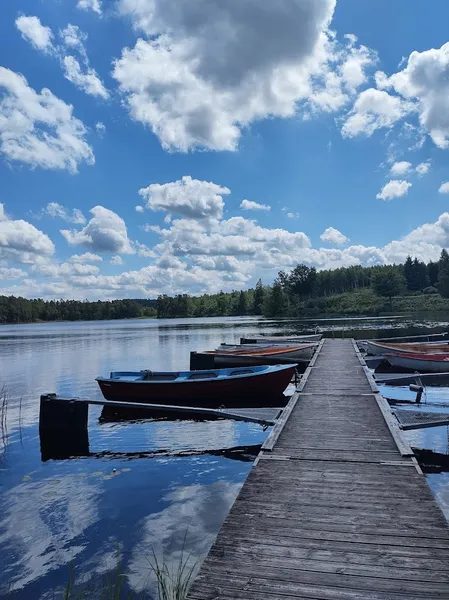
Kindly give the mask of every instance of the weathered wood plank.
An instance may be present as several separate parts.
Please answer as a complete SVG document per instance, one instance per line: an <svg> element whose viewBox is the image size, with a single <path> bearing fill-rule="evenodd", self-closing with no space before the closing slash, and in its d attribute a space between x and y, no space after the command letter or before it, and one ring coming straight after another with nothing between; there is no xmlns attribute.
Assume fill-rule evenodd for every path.
<svg viewBox="0 0 449 600"><path fill-rule="evenodd" d="M344 506L325 502L305 504L301 502L288 501L276 502L275 508L262 501L253 501L246 498L239 499L235 505L235 511L251 512L261 514L276 516L288 515L292 518L297 515L298 520L308 517L319 518L324 522L333 521L346 521L350 523L360 523L364 521L370 524L379 524L380 522L392 524L397 523L414 525L419 523L428 525L444 527L446 523L444 516L438 513L434 504L429 507L436 510L428 510L429 506L414 512L412 505L405 513L406 505L402 505L399 510L391 510L391 506L386 503L379 505L373 504L355 509L353 503L347 502Z"/></svg>
<svg viewBox="0 0 449 600"><path fill-rule="evenodd" d="M311 537L315 539L336 539L354 539L360 539L369 544L368 540L378 538L388 540L384 543L394 544L396 539L398 544L419 546L422 541L422 547L449 548L449 534L446 529L439 527L428 527L422 524L413 526L409 525L404 528L398 525L393 528L367 524L352 524L345 521L324 523L319 519L304 519L300 520L286 516L280 517L269 517L247 513L239 514L234 512L225 519L226 529L234 527L243 528L245 523L250 531L253 524L259 532L273 530L273 535L285 535L288 531L292 536L303 537Z"/></svg>
<svg viewBox="0 0 449 600"><path fill-rule="evenodd" d="M273 566L262 561L255 563L250 560L243 562L239 556L240 561L231 562L224 568L222 559L208 559L204 565L203 576L206 580L213 581L213 574L223 579L235 576L243 576L259 582L261 592L265 588L276 587L283 584L291 586L291 591L301 594L301 586L305 584L322 586L351 588L357 590L392 592L402 592L405 600L409 600L410 595L417 594L428 594L428 597L437 597L449 599L448 583L433 581L430 572L426 581L415 580L411 581L403 580L387 577L368 576L360 574L349 574L333 569L328 572L324 571L303 569L300 562L295 568L278 565Z"/></svg>
<svg viewBox="0 0 449 600"><path fill-rule="evenodd" d="M264 521L265 528L263 534L260 530L261 523L251 525L246 522L246 527L242 528L242 523L234 519L227 524L225 534L221 534L220 541L224 541L227 535L231 540L243 540L247 541L272 543L276 545L288 545L292 544L296 547L307 548L330 548L364 552L379 551L383 548L392 553L409 556L422 556L439 558L448 554L449 550L449 540L438 540L430 539L431 544L426 546L421 544L424 538L418 535L418 538L381 535L352 534L347 532L342 533L333 531L327 531L299 528L295 529L278 527L277 525L270 525L269 521Z"/></svg>
<svg viewBox="0 0 449 600"><path fill-rule="evenodd" d="M297 560L301 562L302 567L312 566L312 561L325 561L327 570L329 563L344 564L351 568L367 568L384 567L388 570L381 576L392 575L396 578L403 578L410 579L417 578L422 579L424 571L430 570L436 573L435 577L441 577L443 581L449 581L449 553L441 551L439 557L412 556L389 552L384 546L377 551L357 550L345 550L333 548L315 548L298 546L294 543L280 543L280 539L274 539L268 543L262 543L256 539L244 540L221 536L220 541L220 547L216 547L211 550L210 556L222 557L242 555L258 559L271 561L281 559L283 566L295 565ZM394 573L396 568L401 570ZM428 578L425 572L424 579ZM376 575L379 569L375 569Z"/></svg>
<svg viewBox="0 0 449 600"><path fill-rule="evenodd" d="M383 487L378 486L374 489L367 489L362 483L356 484L348 481L343 483L327 482L320 481L314 484L300 479L291 481L292 485L297 485L297 489L293 492L297 498L306 495L313 497L325 497L330 496L334 498L345 494L350 496L351 500L355 498L363 501L374 497L378 499L384 498L390 501L396 501L410 504L410 491L398 486L397 488L389 489L387 486ZM266 491L266 484L261 480L257 480L252 478L252 488L256 494L264 494ZM414 501L429 501L429 497L425 490L419 489L414 489ZM287 477L277 477L275 482L277 486L281 485L285 486L289 482Z"/></svg>
<svg viewBox="0 0 449 600"><path fill-rule="evenodd" d="M439 593L408 591L404 594L401 590L395 591L388 590L384 591L377 590L357 589L358 582L349 581L347 587L333 583L326 585L325 581L313 584L306 581L292 583L282 581L268 580L264 577L244 577L237 575L230 575L225 578L210 571L206 584L200 579L192 597L198 600L253 600L282 600L307 598L307 600L425 600L448 599L447 595ZM355 589L348 586L355 585Z"/></svg>
<svg viewBox="0 0 449 600"><path fill-rule="evenodd" d="M280 454L284 453L284 449L288 449L290 457L304 460L327 461L342 463L350 462L351 463L357 462L378 464L387 461L401 461L396 452L388 452L376 453L372 451L368 452L349 450L338 450L304 449L280 443L276 447L274 451Z"/></svg>

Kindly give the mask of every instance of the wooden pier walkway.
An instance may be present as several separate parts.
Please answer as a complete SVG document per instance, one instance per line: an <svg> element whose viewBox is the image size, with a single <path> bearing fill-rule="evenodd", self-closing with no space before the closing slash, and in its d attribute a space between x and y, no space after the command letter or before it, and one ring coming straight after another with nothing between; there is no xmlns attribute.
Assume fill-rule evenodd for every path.
<svg viewBox="0 0 449 600"><path fill-rule="evenodd" d="M406 443L397 438L393 421L389 423L389 414L353 343L350 339L325 341L302 389L291 403L288 417L279 435L279 428L270 439L275 442L271 451L262 451L250 473L189 593L190 600L418 600L449 599L449 530L448 525Z"/></svg>

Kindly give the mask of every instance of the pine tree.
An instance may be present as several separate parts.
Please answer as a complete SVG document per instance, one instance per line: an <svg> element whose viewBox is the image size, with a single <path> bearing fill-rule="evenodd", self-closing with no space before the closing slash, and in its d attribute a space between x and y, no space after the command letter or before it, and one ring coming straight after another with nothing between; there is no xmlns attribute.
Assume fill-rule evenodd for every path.
<svg viewBox="0 0 449 600"><path fill-rule="evenodd" d="M287 296L282 285L278 279L276 279L269 294L265 296L264 307L264 316L269 317L279 317L286 316L288 312L288 301Z"/></svg>
<svg viewBox="0 0 449 600"><path fill-rule="evenodd" d="M427 269L429 281L430 286L436 286L438 283L438 276L439 266L438 262L434 262L430 261L427 265Z"/></svg>
<svg viewBox="0 0 449 600"><path fill-rule="evenodd" d="M443 248L440 258L439 263L438 284L438 288L441 295L446 298L449 298L449 255L447 251Z"/></svg>
<svg viewBox="0 0 449 600"><path fill-rule="evenodd" d="M244 291L241 291L239 296L238 309L238 315L245 315L247 311L247 308L246 295Z"/></svg>
<svg viewBox="0 0 449 600"><path fill-rule="evenodd" d="M406 282L407 289L411 291L415 289L414 286L414 275L413 262L411 256L409 255L406 259L404 266L404 274Z"/></svg>
<svg viewBox="0 0 449 600"><path fill-rule="evenodd" d="M254 295L253 312L256 315L261 315L263 311L264 294L264 290L261 278L259 279L256 284Z"/></svg>
<svg viewBox="0 0 449 600"><path fill-rule="evenodd" d="M303 264L298 264L293 270L288 277L288 286L290 291L294 294L300 297L304 297L312 295L315 290L315 286L317 277L317 273L315 267L309 267Z"/></svg>
<svg viewBox="0 0 449 600"><path fill-rule="evenodd" d="M398 295L403 289L405 281L403 276L399 274L397 270L393 267L386 267L374 274L372 281L372 285L375 293L381 296L388 297L390 302L390 307L392 310L392 297Z"/></svg>
<svg viewBox="0 0 449 600"><path fill-rule="evenodd" d="M427 271L427 267L425 263L420 261L416 257L413 262L415 286L416 291L421 290L429 286L429 279Z"/></svg>

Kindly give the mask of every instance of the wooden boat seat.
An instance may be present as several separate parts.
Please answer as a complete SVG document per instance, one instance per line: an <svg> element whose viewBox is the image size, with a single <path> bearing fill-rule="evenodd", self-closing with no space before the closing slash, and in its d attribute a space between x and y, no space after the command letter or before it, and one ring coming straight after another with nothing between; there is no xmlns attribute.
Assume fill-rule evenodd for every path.
<svg viewBox="0 0 449 600"><path fill-rule="evenodd" d="M243 375L249 374L253 374L254 372L254 370L253 369L249 369L243 370L241 367L239 370L235 370L229 373L230 376Z"/></svg>
<svg viewBox="0 0 449 600"><path fill-rule="evenodd" d="M148 381L148 380L157 381L172 381L177 379L178 378L178 374L176 373L154 374L151 370L147 370L149 371L146 371L142 379Z"/></svg>
<svg viewBox="0 0 449 600"><path fill-rule="evenodd" d="M205 373L203 372L199 372L197 373L192 373L188 378L189 380L202 379L210 379L218 377L216 372L209 372Z"/></svg>

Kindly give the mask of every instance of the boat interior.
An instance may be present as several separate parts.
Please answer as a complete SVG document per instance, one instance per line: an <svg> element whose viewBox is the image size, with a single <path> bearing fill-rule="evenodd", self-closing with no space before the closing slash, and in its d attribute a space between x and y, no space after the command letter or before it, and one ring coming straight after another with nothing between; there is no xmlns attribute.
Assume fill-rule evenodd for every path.
<svg viewBox="0 0 449 600"><path fill-rule="evenodd" d="M224 379L230 377L244 376L256 374L267 370L267 367L253 367L243 368L225 369L206 371L168 372L156 372L149 370L145 370L137 372L111 372L110 377L111 380L129 381L129 382L136 381L161 382L168 381L186 381L212 379Z"/></svg>

